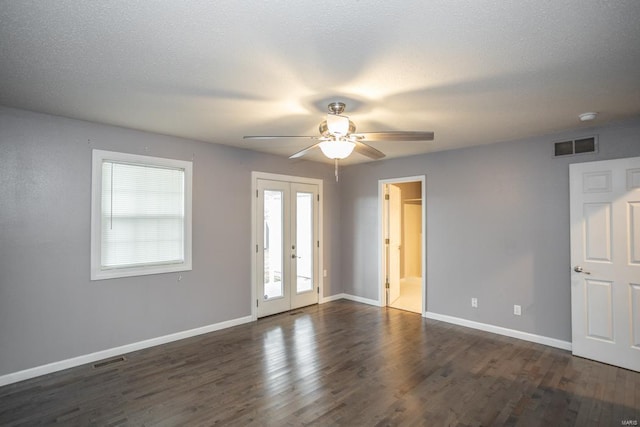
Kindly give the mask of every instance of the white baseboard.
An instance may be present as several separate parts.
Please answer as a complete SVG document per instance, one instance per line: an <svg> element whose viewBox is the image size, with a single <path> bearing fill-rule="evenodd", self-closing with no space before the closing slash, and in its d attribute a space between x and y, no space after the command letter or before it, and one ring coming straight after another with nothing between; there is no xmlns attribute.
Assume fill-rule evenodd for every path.
<svg viewBox="0 0 640 427"><path fill-rule="evenodd" d="M572 347L571 342L564 341L548 337L488 324L473 321L456 317L430 312L425 312L423 317L441 321L488 332L537 343L565 350L571 351ZM332 296L333 300L340 298L376 306L381 306L379 301L343 293Z"/></svg>
<svg viewBox="0 0 640 427"><path fill-rule="evenodd" d="M529 333L502 327L473 321L456 317L430 312L425 312L424 317L431 319L480 330L523 340L537 343L565 350L571 351L573 343L552 338Z"/></svg>
<svg viewBox="0 0 640 427"><path fill-rule="evenodd" d="M380 307L381 305L379 301L349 294L343 293L344 294L340 294L343 299L345 299L357 302L375 306Z"/></svg>
<svg viewBox="0 0 640 427"><path fill-rule="evenodd" d="M207 333L255 321L251 316L243 317L150 339L51 363L0 376L0 386L6 385L70 368L90 363L151 347ZM431 312L425 312L424 317L449 323L524 340L570 351L573 346L570 342L506 328L455 317ZM380 301L343 293L321 298L320 304L336 300L344 299L379 307Z"/></svg>
<svg viewBox="0 0 640 427"><path fill-rule="evenodd" d="M341 294L337 294L326 297L322 297L319 301L320 304L322 304L333 301L346 298L344 293L339 293Z"/></svg>
<svg viewBox="0 0 640 427"><path fill-rule="evenodd" d="M0 386L6 385L47 374L109 358L151 347L199 335L239 325L253 321L251 316L243 317L167 335L125 345L47 364L0 376Z"/></svg>

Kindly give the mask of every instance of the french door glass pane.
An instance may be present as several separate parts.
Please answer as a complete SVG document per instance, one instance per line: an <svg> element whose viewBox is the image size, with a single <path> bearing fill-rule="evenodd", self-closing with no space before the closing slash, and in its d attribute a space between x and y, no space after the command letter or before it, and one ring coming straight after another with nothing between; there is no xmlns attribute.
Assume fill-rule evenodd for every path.
<svg viewBox="0 0 640 427"><path fill-rule="evenodd" d="M283 278L283 192L275 190L265 190L264 193L264 287L264 299L280 298L284 296Z"/></svg>
<svg viewBox="0 0 640 427"><path fill-rule="evenodd" d="M312 291L313 287L313 193L297 192L296 203L296 245L297 263L296 268L297 274L296 287L297 293Z"/></svg>

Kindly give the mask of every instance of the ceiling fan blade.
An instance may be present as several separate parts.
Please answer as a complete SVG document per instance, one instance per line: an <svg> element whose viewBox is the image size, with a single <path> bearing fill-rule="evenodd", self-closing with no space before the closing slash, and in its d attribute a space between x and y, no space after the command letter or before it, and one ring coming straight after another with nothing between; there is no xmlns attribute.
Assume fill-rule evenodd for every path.
<svg viewBox="0 0 640 427"><path fill-rule="evenodd" d="M410 131L384 131L382 132L360 132L351 135L359 138L363 138L368 141L429 141L434 139L434 132Z"/></svg>
<svg viewBox="0 0 640 427"><path fill-rule="evenodd" d="M243 139L279 139L289 138L308 139L318 139L321 137L315 136L243 136Z"/></svg>
<svg viewBox="0 0 640 427"><path fill-rule="evenodd" d="M375 160L380 159L385 157L385 154L378 150L360 141L353 141L355 144L354 151L365 156Z"/></svg>
<svg viewBox="0 0 640 427"><path fill-rule="evenodd" d="M313 149L319 146L320 143L316 143L316 144L310 146L290 156L289 159L293 159L298 158L303 156Z"/></svg>

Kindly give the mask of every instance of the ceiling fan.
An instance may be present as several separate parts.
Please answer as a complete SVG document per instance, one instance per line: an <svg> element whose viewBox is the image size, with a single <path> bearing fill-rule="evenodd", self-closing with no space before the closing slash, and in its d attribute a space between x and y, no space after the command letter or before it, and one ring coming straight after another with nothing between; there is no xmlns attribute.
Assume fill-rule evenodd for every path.
<svg viewBox="0 0 640 427"><path fill-rule="evenodd" d="M319 136L244 136L243 139L268 139L291 138L302 138L318 140L318 142L288 157L291 159L300 158L318 146L325 156L336 161L348 157L353 151L375 160L384 158L385 154L365 143L372 141L429 141L434 139L434 132L408 131L356 132L356 126L347 116L343 115L346 105L341 102L333 102L328 105L329 112L326 117L319 125Z"/></svg>

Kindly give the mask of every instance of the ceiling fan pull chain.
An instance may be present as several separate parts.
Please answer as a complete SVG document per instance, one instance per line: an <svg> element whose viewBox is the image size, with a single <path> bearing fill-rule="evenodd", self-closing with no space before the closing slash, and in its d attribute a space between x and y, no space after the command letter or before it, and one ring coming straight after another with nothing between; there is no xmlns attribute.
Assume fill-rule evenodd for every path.
<svg viewBox="0 0 640 427"><path fill-rule="evenodd" d="M339 180L338 173L338 159L336 158L334 159L335 165L335 174L336 182L340 181Z"/></svg>

